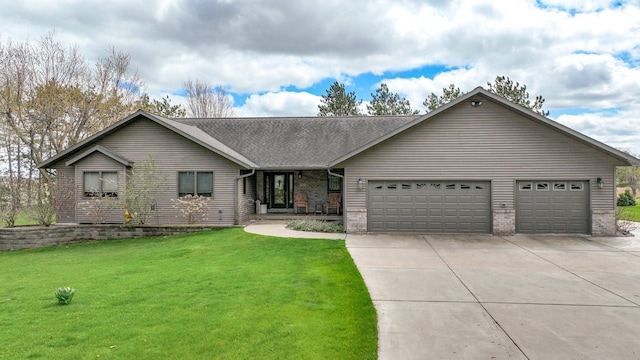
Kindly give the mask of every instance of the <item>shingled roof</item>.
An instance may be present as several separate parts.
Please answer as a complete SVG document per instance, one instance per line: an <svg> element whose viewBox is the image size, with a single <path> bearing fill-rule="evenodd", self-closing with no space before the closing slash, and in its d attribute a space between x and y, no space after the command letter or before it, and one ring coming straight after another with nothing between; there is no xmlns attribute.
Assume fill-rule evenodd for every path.
<svg viewBox="0 0 640 360"><path fill-rule="evenodd" d="M378 138L415 120L421 116L350 116L348 117L296 117L254 118L173 119L173 121L196 127L265 169L313 169L326 168L330 162L343 156L374 141Z"/></svg>

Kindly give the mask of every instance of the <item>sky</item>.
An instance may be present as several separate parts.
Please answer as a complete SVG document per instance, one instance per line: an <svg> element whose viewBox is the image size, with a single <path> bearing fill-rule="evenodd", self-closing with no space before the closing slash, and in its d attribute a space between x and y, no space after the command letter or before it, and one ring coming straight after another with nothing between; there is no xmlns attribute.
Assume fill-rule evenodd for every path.
<svg viewBox="0 0 640 360"><path fill-rule="evenodd" d="M502 75L527 86L531 99L540 94L546 99L543 108L550 111L549 118L618 149L640 155L640 0L331 0L57 0L0 0L0 40L35 41L54 31L56 40L77 45L89 62L108 56L110 46L130 55L132 67L144 82L144 90L154 99L169 95L174 103L182 103L182 84L189 79L224 86L233 98L236 116L312 116L317 114L321 97L333 82L338 81L366 104L381 82L410 101L413 108L426 112L422 102L431 93L441 94L443 88L453 84L467 92Z"/></svg>

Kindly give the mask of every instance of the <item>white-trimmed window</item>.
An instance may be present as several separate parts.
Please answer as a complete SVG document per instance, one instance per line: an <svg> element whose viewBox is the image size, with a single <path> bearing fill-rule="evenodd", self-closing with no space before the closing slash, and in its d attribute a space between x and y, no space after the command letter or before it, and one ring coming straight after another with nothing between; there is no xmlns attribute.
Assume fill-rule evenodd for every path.
<svg viewBox="0 0 640 360"><path fill-rule="evenodd" d="M566 189L566 183L562 182L554 182L553 185L553 191L565 191Z"/></svg>
<svg viewBox="0 0 640 360"><path fill-rule="evenodd" d="M213 197L213 172L189 171L184 172L178 172L178 195L181 197L188 195L208 197Z"/></svg>
<svg viewBox="0 0 640 360"><path fill-rule="evenodd" d="M101 172L83 172L83 188L85 197L118 197L118 172Z"/></svg>
<svg viewBox="0 0 640 360"><path fill-rule="evenodd" d="M519 190L524 191L531 191L533 187L531 182L521 182L523 183L519 183Z"/></svg>
<svg viewBox="0 0 640 360"><path fill-rule="evenodd" d="M547 182L540 182L536 183L536 190L539 191L548 191L549 189L549 183Z"/></svg>

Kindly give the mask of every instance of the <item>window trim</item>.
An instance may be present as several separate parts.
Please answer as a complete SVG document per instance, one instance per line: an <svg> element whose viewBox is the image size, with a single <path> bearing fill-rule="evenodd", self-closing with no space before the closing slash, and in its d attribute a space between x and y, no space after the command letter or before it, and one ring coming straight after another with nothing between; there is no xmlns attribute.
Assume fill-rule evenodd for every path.
<svg viewBox="0 0 640 360"><path fill-rule="evenodd" d="M104 197L115 198L119 197L120 187L120 175L118 171L82 171L82 194L83 198L97 198ZM104 174L115 175L117 180L116 181L116 192L112 191L104 192ZM87 191L87 184L86 178L87 174L97 174L98 178L99 189L95 189L98 191Z"/></svg>
<svg viewBox="0 0 640 360"><path fill-rule="evenodd" d="M176 175L176 189L178 197L183 197L187 195L207 197L213 199L214 195L215 176L214 171L210 170L187 170L185 171L178 171ZM193 193L187 192L184 193L180 192L180 173L193 173ZM198 174L203 174L201 173L211 174L211 192L205 192L199 191L198 186Z"/></svg>

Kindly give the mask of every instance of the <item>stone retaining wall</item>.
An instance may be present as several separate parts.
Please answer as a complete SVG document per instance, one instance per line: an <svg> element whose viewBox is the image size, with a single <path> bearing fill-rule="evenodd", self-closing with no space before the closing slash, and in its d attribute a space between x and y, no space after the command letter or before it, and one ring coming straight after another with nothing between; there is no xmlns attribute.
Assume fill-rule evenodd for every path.
<svg viewBox="0 0 640 360"><path fill-rule="evenodd" d="M58 245L63 245L91 241L158 236L176 235L203 231L222 227L199 225L153 226L100 225L54 225L49 227L39 226L31 226L8 228L0 228L0 251L14 250L32 248L37 248Z"/></svg>

